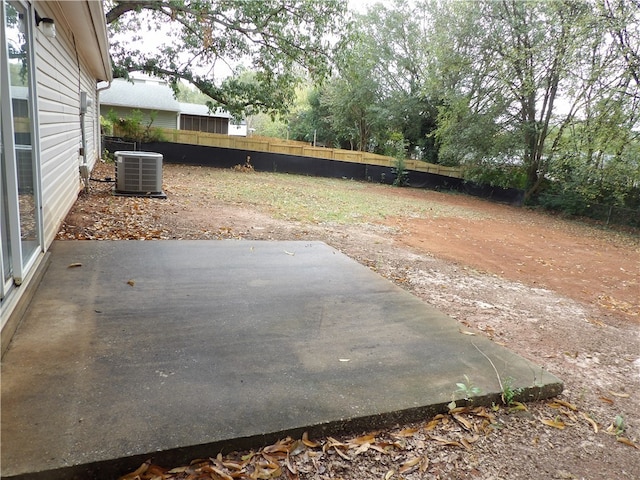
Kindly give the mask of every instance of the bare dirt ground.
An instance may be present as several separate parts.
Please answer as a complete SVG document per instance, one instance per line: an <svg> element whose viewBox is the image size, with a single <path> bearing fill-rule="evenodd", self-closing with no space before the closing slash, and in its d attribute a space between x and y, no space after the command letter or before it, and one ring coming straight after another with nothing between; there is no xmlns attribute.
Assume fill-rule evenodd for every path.
<svg viewBox="0 0 640 480"><path fill-rule="evenodd" d="M555 400L522 406L464 409L418 423L375 432L355 432L351 438L290 439L253 453L244 452L205 459L190 466L146 465L124 478L242 478L359 479L633 479L640 478L640 241L638 231L622 232L460 195L368 184L361 187L380 196L411 198L435 214L386 216L378 221L345 224L281 219L259 205L221 200L215 193L215 171L204 167L164 165L165 200L111 196L109 184L93 184L91 195L82 194L61 228L57 239L315 239L328 243L456 319L470 332L488 337L555 374L565 382L565 392ZM98 164L93 177L114 176L112 165Z"/></svg>

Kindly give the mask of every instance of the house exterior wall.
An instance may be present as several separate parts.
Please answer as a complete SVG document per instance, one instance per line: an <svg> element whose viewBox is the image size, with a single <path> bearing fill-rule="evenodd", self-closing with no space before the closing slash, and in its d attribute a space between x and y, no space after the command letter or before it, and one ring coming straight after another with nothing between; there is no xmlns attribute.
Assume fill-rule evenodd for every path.
<svg viewBox="0 0 640 480"><path fill-rule="evenodd" d="M114 106L106 104L101 104L100 108L101 116L106 117L111 110L119 117L123 118L131 115L133 110L139 110L142 114L144 124L147 123L151 120L152 111L156 113L151 127L178 129L178 116L177 112L151 110L149 109L135 109L119 106Z"/></svg>
<svg viewBox="0 0 640 480"><path fill-rule="evenodd" d="M37 5L40 15L61 19L56 22L57 34L53 40L37 32L35 55L37 104L40 132L40 146L44 242L47 247L51 244L62 222L76 199L81 187L79 167L84 160L80 155L82 140L80 108L80 92L84 91L92 101L84 120L86 152L86 161L91 169L99 157L99 133L96 129L97 108L96 81L88 72L82 60L76 52L72 30L64 22L64 18L46 2L42 2Z"/></svg>
<svg viewBox="0 0 640 480"><path fill-rule="evenodd" d="M78 167L84 163L91 169L100 155L100 147L97 82L101 80L112 80L105 21L101 2L90 1L62 2L27 2L22 0L19 6L28 9L23 21L29 21L29 44L33 54L29 59L32 90L23 88L34 117L2 122L3 138L17 138L25 132L31 132L29 143L35 163L17 163L18 195L23 177L25 186L32 186L38 235L35 241L27 240L36 245L36 255L23 262L12 254L11 245L21 244L19 220L21 214L14 192L2 198L3 215L7 211L8 224L3 219L2 228L8 227L9 234L1 236L3 284L0 299L0 321L2 353L6 350L37 282L38 272L43 271L45 256L62 222L75 201L83 185ZM56 38L49 38L35 25L34 6L41 17L49 17L55 21ZM23 117L20 87L11 87L13 118ZM13 169L2 170L2 185L10 185L13 181ZM85 92L91 104L83 116L80 111L81 92ZM12 141L3 146L3 153L10 152L12 159L18 155L9 146ZM6 93L3 89L3 120L8 111L4 100ZM8 4L1 0L3 12ZM79 148L84 145L83 157ZM30 172L21 172L28 167ZM33 183L27 184L29 177Z"/></svg>
<svg viewBox="0 0 640 480"><path fill-rule="evenodd" d="M246 137L247 135L247 126L246 124L242 124L238 125L232 124L234 125L229 125L229 135L234 136L242 136Z"/></svg>

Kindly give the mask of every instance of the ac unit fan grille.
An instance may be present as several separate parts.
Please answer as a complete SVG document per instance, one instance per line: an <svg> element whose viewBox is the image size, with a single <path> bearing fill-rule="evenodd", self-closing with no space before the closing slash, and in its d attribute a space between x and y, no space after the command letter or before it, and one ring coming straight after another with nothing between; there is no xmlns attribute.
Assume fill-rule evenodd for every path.
<svg viewBox="0 0 640 480"><path fill-rule="evenodd" d="M116 152L116 191L122 193L153 194L160 193L162 189L162 154L150 154L149 152L125 152L127 153ZM148 155L140 155L145 153Z"/></svg>

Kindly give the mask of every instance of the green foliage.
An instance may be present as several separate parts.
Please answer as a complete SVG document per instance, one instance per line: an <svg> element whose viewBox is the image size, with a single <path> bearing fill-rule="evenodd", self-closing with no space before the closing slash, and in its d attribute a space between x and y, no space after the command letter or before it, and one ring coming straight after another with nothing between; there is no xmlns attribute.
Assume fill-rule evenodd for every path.
<svg viewBox="0 0 640 480"><path fill-rule="evenodd" d="M101 115L100 116L101 135L114 136L114 124L112 119L115 116L111 110L110 114L110 118L105 117ZM101 159L107 162L114 162L115 158L112 152L111 152L105 148L102 153Z"/></svg>
<svg viewBox="0 0 640 480"><path fill-rule="evenodd" d="M408 173L405 162L406 157L407 143L400 132L392 132L385 144L385 155L394 158L394 168L392 169L395 176L393 183L394 186L405 186L408 182Z"/></svg>
<svg viewBox="0 0 640 480"><path fill-rule="evenodd" d="M114 163L115 161L115 157L114 153L106 149L104 149L101 156L102 160L103 160L108 163Z"/></svg>
<svg viewBox="0 0 640 480"><path fill-rule="evenodd" d="M374 102L376 117L374 137L378 147L383 150L387 135L395 131L400 132L407 143L407 150L412 157L436 162L437 158L433 140L429 135L436 126L437 106L439 102L438 96L426 88L432 55L429 40L429 24L432 18L428 9L405 0L396 0L388 4L376 4L370 7L365 14L357 18L358 40L364 47L357 50L358 54L352 62L356 65L366 64L366 73L376 82L378 95Z"/></svg>
<svg viewBox="0 0 640 480"><path fill-rule="evenodd" d="M279 117L273 117L270 115L263 113L259 113L250 117L247 122L248 127L254 129L254 134L260 136L287 139L288 124Z"/></svg>
<svg viewBox="0 0 640 480"><path fill-rule="evenodd" d="M623 434L626 429L626 425L624 417L622 415L618 414L614 419L612 423L610 428L616 436L619 436Z"/></svg>
<svg viewBox="0 0 640 480"><path fill-rule="evenodd" d="M438 147L440 163L445 165L454 166L463 165L472 167L476 164L489 164L494 163L498 166L503 165L513 165L521 155L518 135L497 120L503 105L497 103L487 106L481 111L474 111L471 100L463 96L449 97L438 109L437 127L432 133Z"/></svg>
<svg viewBox="0 0 640 480"><path fill-rule="evenodd" d="M524 388L514 388L513 385L514 379L511 377L507 377L502 383L502 390L501 395L503 403L508 406L511 406L515 400L517 396L521 394Z"/></svg>
<svg viewBox="0 0 640 480"><path fill-rule="evenodd" d="M101 133L108 136L113 136L114 132L114 123L112 119L114 115L112 115L108 118L101 115L100 116L100 121Z"/></svg>
<svg viewBox="0 0 640 480"><path fill-rule="evenodd" d="M628 209L629 214L620 216L617 222L637 226L640 222L637 212L640 207L640 143L636 133L620 125L619 120L609 121L602 115L584 120L565 131L558 141L558 158L550 165L547 182L543 186L542 192L536 199L539 204L546 208L572 215L587 216L603 220L609 220L611 209ZM612 108L606 109L611 114ZM633 209L636 213L634 220Z"/></svg>
<svg viewBox="0 0 640 480"><path fill-rule="evenodd" d="M212 99L213 108L221 107L237 116L243 116L247 109L271 113L286 112L293 97L295 88L305 75L317 81L327 77L330 70L332 53L337 39L342 38L346 25L346 3L341 0L281 0L235 1L143 0L134 2L126 0L108 0L105 5L115 77L127 77L130 72L139 71L165 79L176 88L180 79L186 80ZM240 77L243 69L255 72L255 82L246 82ZM148 42L148 35L161 33L166 37L165 42ZM152 43L158 46L150 49Z"/></svg>
<svg viewBox="0 0 640 480"><path fill-rule="evenodd" d="M470 162L469 166L464 170L464 178L475 183L483 185L489 185L493 187L524 189L526 184L526 173L521 165L515 165L508 159L486 159L474 162Z"/></svg>
<svg viewBox="0 0 640 480"><path fill-rule="evenodd" d="M152 127L153 122L158 112L151 112L149 120L145 122L143 114L140 110L134 109L127 117L120 117L112 110L108 111L106 122L110 123L114 128L114 134L121 136L124 140L142 143L159 142L165 140L164 136L160 130Z"/></svg>
<svg viewBox="0 0 640 480"><path fill-rule="evenodd" d="M526 188L526 171L521 160L521 155L518 149L518 136L496 121L495 109L502 107L495 106L488 108L484 113L472 112L468 99L463 97L450 98L447 103L440 106L438 110L438 126L433 134L439 149L439 163L450 166L465 166L465 179L476 183L505 188Z"/></svg>
<svg viewBox="0 0 640 480"><path fill-rule="evenodd" d="M430 88L442 95L435 138L439 147L440 162L451 165L462 164L468 167L468 174L472 179L497 185L524 186L527 198L541 193L553 177L557 162L566 156L567 135L583 122L579 142L574 142L572 155L592 157L594 152L610 152L616 156L632 138L622 133L631 131L638 122L638 80L627 62L612 45L622 37L630 56L637 54L636 39L640 38L639 16L607 3L607 8L615 10L604 16L599 5L575 1L520 2L516 1L428 2L434 16L431 41L434 58ZM623 16L625 21L610 22Z"/></svg>
<svg viewBox="0 0 640 480"><path fill-rule="evenodd" d="M328 112L328 120L331 128L341 140L343 145L348 142L348 148L361 151L373 151L374 134L378 120L376 102L380 95L379 86L370 73L370 65L357 50L349 49L353 57L343 60L341 75L332 79L324 86L320 100L320 108Z"/></svg>
<svg viewBox="0 0 640 480"><path fill-rule="evenodd" d="M372 4L364 14L355 15L351 34L345 38L343 47L335 59L334 75L310 95L308 108L298 112L290 118L291 131L296 133L293 138L309 141L309 132L317 132L318 139L322 144L356 150L384 153L389 136L394 132L400 132L407 143L407 153L410 157L436 162L437 154L433 137L429 136L435 127L437 101L425 93L425 70L429 58L424 28L430 13L404 0L397 0L390 4Z"/></svg>
<svg viewBox="0 0 640 480"><path fill-rule="evenodd" d="M456 383L457 389L455 393L463 394L465 400L469 400L478 395L482 392L480 388L474 385L466 374L464 376L464 382Z"/></svg>
<svg viewBox="0 0 640 480"><path fill-rule="evenodd" d="M331 124L331 117L329 107L321 101L323 87L316 88L310 87L299 90L296 104L288 119L288 126L291 139L312 143L315 131L317 143L328 147L339 147L343 146Z"/></svg>
<svg viewBox="0 0 640 480"><path fill-rule="evenodd" d="M199 90L185 82L179 82L174 90L176 98L179 102L203 105L213 100Z"/></svg>

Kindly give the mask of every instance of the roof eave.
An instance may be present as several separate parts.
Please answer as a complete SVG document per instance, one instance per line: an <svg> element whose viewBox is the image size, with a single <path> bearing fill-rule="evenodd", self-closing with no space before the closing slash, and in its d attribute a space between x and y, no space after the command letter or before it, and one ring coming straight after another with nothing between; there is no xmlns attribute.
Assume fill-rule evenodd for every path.
<svg viewBox="0 0 640 480"><path fill-rule="evenodd" d="M109 44L106 21L102 1L58 1L58 5L69 28L73 33L79 53L90 72L97 81L111 81L113 77L109 52Z"/></svg>

